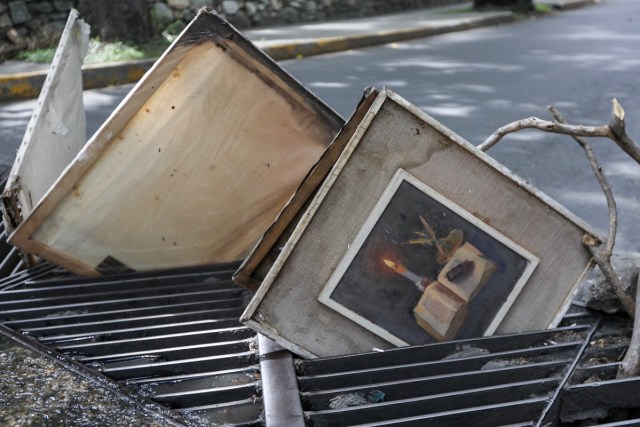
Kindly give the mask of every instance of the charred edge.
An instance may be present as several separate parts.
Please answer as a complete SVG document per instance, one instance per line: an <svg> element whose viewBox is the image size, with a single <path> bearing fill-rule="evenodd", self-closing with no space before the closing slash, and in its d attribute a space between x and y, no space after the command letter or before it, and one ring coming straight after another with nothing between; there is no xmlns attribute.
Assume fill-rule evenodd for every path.
<svg viewBox="0 0 640 427"><path fill-rule="evenodd" d="M4 192L1 197L2 205L4 216L7 220L10 226L10 230L7 230L8 234L9 234L18 227L23 220L20 209L17 202L17 194L20 189L12 188Z"/></svg>
<svg viewBox="0 0 640 427"><path fill-rule="evenodd" d="M122 262L111 256L107 256L98 266L95 267L96 271L103 275L114 274L131 273L136 271Z"/></svg>

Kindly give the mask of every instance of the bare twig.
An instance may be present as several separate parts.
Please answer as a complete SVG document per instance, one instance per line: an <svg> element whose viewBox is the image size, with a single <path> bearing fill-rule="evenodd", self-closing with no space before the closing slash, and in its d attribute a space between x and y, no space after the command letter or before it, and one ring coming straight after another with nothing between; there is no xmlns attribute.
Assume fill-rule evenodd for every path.
<svg viewBox="0 0 640 427"><path fill-rule="evenodd" d="M640 372L640 316L636 316L634 323L634 327L629 347L617 373L617 378L627 378L637 376ZM636 310L640 310L640 275L639 273L636 291Z"/></svg>
<svg viewBox="0 0 640 427"><path fill-rule="evenodd" d="M477 147L482 151L486 151L497 143L505 136L511 133L525 129L538 129L546 132L562 134L573 136L600 137L610 137L611 134L608 125L594 126L570 125L542 120L535 117L532 117L514 122L501 127L497 130L482 143Z"/></svg>
<svg viewBox="0 0 640 427"><path fill-rule="evenodd" d="M573 139L582 147L590 163L592 169L598 181L605 196L607 203L609 215L609 225L607 241L603 254L608 262L613 251L617 232L617 214L616 203L610 186L595 155L591 146L585 139L579 136L572 135ZM561 114L554 106L547 106L548 109L557 121L563 124L569 124L565 118Z"/></svg>
<svg viewBox="0 0 640 427"><path fill-rule="evenodd" d="M477 147L482 151L486 151L497 143L505 136L510 133L525 129L536 129L548 132L582 137L605 137L611 139L640 165L640 145L635 142L626 134L624 118L625 118L625 112L617 100L613 98L612 118L608 125L593 126L571 125L563 123L546 121L533 117L513 122L502 127L497 130L482 143Z"/></svg>
<svg viewBox="0 0 640 427"><path fill-rule="evenodd" d="M585 235L583 241L606 278L610 283L616 296L620 301L625 311L634 319L635 313L635 304L632 298L626 294L624 286L612 266L610 261L615 243L617 228L617 209L611 188L602 172L602 169L590 145L583 137L606 137L611 139L633 158L640 163L640 147L626 135L624 119L625 112L615 98L613 102L612 120L608 125L594 126L570 125L553 106L548 107L556 121L552 122L541 120L534 117L514 122L501 127L482 143L478 147L481 151L485 151L492 147L506 135L510 133L525 129L537 129L552 133L565 134L571 136L583 149L590 163L592 169L606 197L609 213L609 227L607 241L599 242L590 235ZM638 157L634 157L636 153Z"/></svg>
<svg viewBox="0 0 640 427"><path fill-rule="evenodd" d="M632 299L626 293L623 285L611 265L610 260L614 248L617 231L617 212L615 200L610 186L595 155L589 143L582 137L572 135L573 139L582 147L590 163L592 169L597 179L606 198L609 212L609 227L607 240L599 244L594 239L587 236L583 239L583 243L587 246L604 275L611 284L617 297L621 302L626 312L633 318L635 311L635 305ZM568 124L566 120L555 107L549 105L548 109L557 121L563 124Z"/></svg>

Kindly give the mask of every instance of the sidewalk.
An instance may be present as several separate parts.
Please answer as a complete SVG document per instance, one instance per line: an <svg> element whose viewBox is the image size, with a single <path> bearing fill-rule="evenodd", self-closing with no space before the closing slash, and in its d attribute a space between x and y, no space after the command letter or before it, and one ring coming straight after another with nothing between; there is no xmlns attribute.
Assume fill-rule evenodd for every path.
<svg viewBox="0 0 640 427"><path fill-rule="evenodd" d="M254 42L275 60L284 60L379 45L476 28L513 22L520 17L508 11L463 12L473 4L469 3L454 6L417 10L399 14L379 16L345 21L337 21L248 30L243 32L246 37ZM46 77L48 64L36 64L18 61L6 61L0 64L0 102L32 98L37 97ZM85 89L92 89L135 82L151 67L155 59L83 66L83 80ZM545 0L537 2L548 4L557 9L567 9L591 4L596 0Z"/></svg>

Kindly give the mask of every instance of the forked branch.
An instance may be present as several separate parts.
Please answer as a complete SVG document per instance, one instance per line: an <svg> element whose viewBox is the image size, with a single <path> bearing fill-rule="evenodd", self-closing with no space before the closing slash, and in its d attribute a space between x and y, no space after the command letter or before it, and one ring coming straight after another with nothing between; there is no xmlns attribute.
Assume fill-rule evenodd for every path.
<svg viewBox="0 0 640 427"><path fill-rule="evenodd" d="M606 125L594 126L571 125L564 118L553 106L548 107L556 121L552 122L538 119L534 117L514 122L500 128L482 143L478 147L481 151L485 151L497 144L502 138L510 133L525 129L537 129L552 133L569 135L581 146L585 154L606 198L609 212L609 222L608 237L606 241L600 243L590 235L585 235L583 241L606 278L612 286L625 311L634 319L635 313L635 304L632 298L626 294L624 286L612 266L610 260L614 248L617 231L617 212L616 205L611 188L602 172L602 169L590 145L583 137L606 137L611 139L640 164L640 147L626 135L624 119L625 113L618 101L614 99L611 123Z"/></svg>
<svg viewBox="0 0 640 427"><path fill-rule="evenodd" d="M573 139L579 144L585 153L588 159L593 172L597 179L605 196L608 208L609 216L609 225L607 241L602 253L608 261L612 253L615 242L617 231L617 214L616 203L609 183L604 175L591 146L583 137L572 135ZM563 124L568 124L567 121L554 106L548 106L547 108L557 121Z"/></svg>
<svg viewBox="0 0 640 427"><path fill-rule="evenodd" d="M626 134L624 118L626 114L616 98L612 102L612 119L608 124L596 126L571 125L566 123L546 121L533 117L513 122L502 127L497 130L482 143L478 147L481 151L485 151L492 147L505 136L511 133L525 129L538 129L546 132L569 135L573 137L603 137L611 139L640 165L640 146Z"/></svg>
<svg viewBox="0 0 640 427"><path fill-rule="evenodd" d="M616 296L620 301L625 311L633 318L635 311L635 305L633 300L626 292L624 286L615 272L611 265L610 260L615 243L617 231L617 214L616 203L610 186L595 155L591 146L585 139L579 136L572 135L573 139L579 144L585 153L596 177L606 198L609 214L609 224L607 240L605 242L599 243L590 236L585 236L583 242L587 247L607 280L612 286ZM555 107L549 105L548 109L557 121L563 124L569 124L566 120ZM618 105L616 100L614 107Z"/></svg>
<svg viewBox="0 0 640 427"><path fill-rule="evenodd" d="M526 129L536 129L552 133L563 134L572 136L595 137L609 137L611 134L608 125L594 126L571 125L543 120L535 117L531 117L510 123L497 129L494 133L481 144L477 147L482 151L486 151L497 143L505 136L511 133Z"/></svg>

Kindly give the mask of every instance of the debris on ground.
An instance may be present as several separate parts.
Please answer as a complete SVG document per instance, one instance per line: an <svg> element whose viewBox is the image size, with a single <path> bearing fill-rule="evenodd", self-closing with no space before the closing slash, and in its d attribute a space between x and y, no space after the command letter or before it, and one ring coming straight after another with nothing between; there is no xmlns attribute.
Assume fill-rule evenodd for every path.
<svg viewBox="0 0 640 427"><path fill-rule="evenodd" d="M623 310L620 301L616 296L611 285L604 276L599 268L595 268L589 277L582 286L578 295L577 299L584 302L587 307L597 310L612 314L621 312ZM640 267L640 253L634 252L624 252L612 254L611 262L614 269L618 274L625 288L626 293L630 296L635 295L635 285L637 281Z"/></svg>

